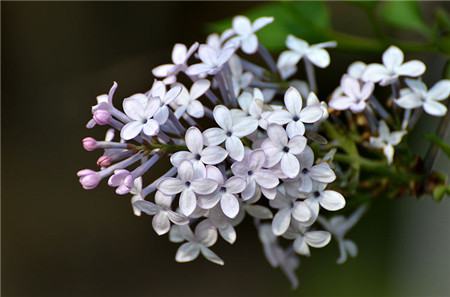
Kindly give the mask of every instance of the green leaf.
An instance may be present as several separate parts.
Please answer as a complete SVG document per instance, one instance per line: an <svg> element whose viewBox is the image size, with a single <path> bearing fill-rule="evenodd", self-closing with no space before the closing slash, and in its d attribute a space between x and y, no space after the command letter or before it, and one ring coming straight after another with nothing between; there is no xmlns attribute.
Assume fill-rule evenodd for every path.
<svg viewBox="0 0 450 297"><path fill-rule="evenodd" d="M435 188L433 191L433 199L438 202L440 202L446 195L450 195L450 185L440 185L436 187Z"/></svg>
<svg viewBox="0 0 450 297"><path fill-rule="evenodd" d="M430 29L424 21L422 17L419 5L417 1L386 1L380 8L381 18L388 24L394 27L401 29L413 31L417 31L426 37L431 37L432 33Z"/></svg>
<svg viewBox="0 0 450 297"><path fill-rule="evenodd" d="M436 145L444 152L446 156L450 159L450 144L445 143L442 139L435 134L431 133L429 133L425 135L426 139L427 139Z"/></svg>
<svg viewBox="0 0 450 297"><path fill-rule="evenodd" d="M306 40L310 42L319 42L327 40L326 32L330 27L330 18L325 4L319 1L307 2L281 2L264 4L246 12L244 14L252 20L262 16L274 16L274 22L257 33L260 40L268 49L278 51L285 48L285 42L287 35L292 34L298 37ZM222 31L231 27L231 19L220 21L209 26L211 31Z"/></svg>

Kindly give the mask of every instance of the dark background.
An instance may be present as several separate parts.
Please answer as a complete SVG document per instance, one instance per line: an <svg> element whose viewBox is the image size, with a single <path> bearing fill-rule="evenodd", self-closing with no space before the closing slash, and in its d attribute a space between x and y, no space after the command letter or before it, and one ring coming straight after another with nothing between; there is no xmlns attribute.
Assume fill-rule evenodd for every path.
<svg viewBox="0 0 450 297"><path fill-rule="evenodd" d="M152 230L150 217L133 217L128 197L118 197L105 184L92 191L82 191L75 174L78 169L94 167L97 154L84 152L79 141L88 134L100 138L104 130L87 131L84 126L90 116L90 106L94 104L96 95L106 93L114 80L120 83L116 99L148 89L152 83L151 68L169 61L172 46L176 42L190 43L205 40L207 23L241 13L258 3L213 3L209 2L183 3L114 3L2 2L2 214L2 296L344 296L449 296L450 207L449 200L437 205L428 198L417 201L410 199L376 201L368 214L350 235L360 247L360 255L341 266L335 264L338 254L336 245L313 251L312 259L304 259L299 270L300 290L292 291L282 273L271 268L264 258L255 230L249 221L238 228L238 241L232 246L220 242L214 249L227 262L223 268L202 260L187 264L177 264L174 260L177 245L157 236ZM319 71L319 84L329 86L325 93L338 84L339 76L354 57L332 53L332 71ZM331 8L337 12L336 25L346 27L363 19L342 3L334 3ZM429 65L435 65L437 70L428 79L439 79L440 59L425 56ZM440 167L449 169L449 162L441 158ZM363 24L351 30L366 31Z"/></svg>

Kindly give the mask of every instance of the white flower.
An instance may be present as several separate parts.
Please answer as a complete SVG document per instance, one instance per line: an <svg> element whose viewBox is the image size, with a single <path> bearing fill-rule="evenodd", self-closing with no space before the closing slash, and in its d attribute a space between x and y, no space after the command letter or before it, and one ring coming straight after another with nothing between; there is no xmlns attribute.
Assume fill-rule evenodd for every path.
<svg viewBox="0 0 450 297"><path fill-rule="evenodd" d="M318 221L327 231L331 232L337 241L339 246L340 256L337 261L338 265L344 263L347 259L347 253L354 258L357 254L358 250L356 244L352 241L344 238L346 234L359 220L367 209L367 205L363 205L356 210L347 218L340 216L335 216L328 220L321 216L318 217Z"/></svg>
<svg viewBox="0 0 450 297"><path fill-rule="evenodd" d="M247 17L243 16L235 16L232 22L232 27L234 32L239 36L235 37L239 42L242 51L247 54L252 54L256 52L258 47L258 41L257 37L255 33L256 32L265 26L273 22L273 17L261 17L257 19L252 23L250 21Z"/></svg>
<svg viewBox="0 0 450 297"><path fill-rule="evenodd" d="M266 158L264 151L260 150L251 151L246 149L245 156L241 162L234 162L231 167L231 169L234 175L245 179L247 184L246 188L244 190L241 194L241 197L245 200L247 200L254 197L258 187L261 187L263 189L274 189L279 183L277 176L270 170L263 168Z"/></svg>
<svg viewBox="0 0 450 297"><path fill-rule="evenodd" d="M307 141L305 137L301 135L297 135L289 139L284 129L278 125L270 125L267 130L268 138L262 143L261 147L264 151L267 157L266 162L266 167L272 167L280 162L282 173L291 178L293 178L298 175L300 168L299 162L295 155L302 153L306 145Z"/></svg>
<svg viewBox="0 0 450 297"><path fill-rule="evenodd" d="M270 206L278 210L273 219L272 224L272 230L275 235L279 236L285 233L288 229L291 223L291 217L295 220L306 223L310 220L313 214L308 207L304 205L305 203L299 200L284 193L280 191L278 191L275 199L270 201Z"/></svg>
<svg viewBox="0 0 450 297"><path fill-rule="evenodd" d="M190 161L183 161L178 168L178 178L166 178L159 183L158 188L163 194L170 195L181 193L179 201L179 206L182 213L187 216L193 213L197 205L197 194L206 195L215 191L217 187L217 182L211 179L206 178L206 171L204 167L195 166L195 168Z"/></svg>
<svg viewBox="0 0 450 297"><path fill-rule="evenodd" d="M230 218L223 214L223 212L217 204L216 206L209 210L208 211L208 217L206 221L209 221L218 231L221 237L232 245L236 240L237 236L235 228L233 227L235 223Z"/></svg>
<svg viewBox="0 0 450 297"><path fill-rule="evenodd" d="M361 84L358 80L348 75L344 75L341 80L341 90L344 94L337 94L335 93L329 103L330 107L331 107L337 110L343 110L350 109L352 112L357 113L363 111L366 107L367 100L368 100L374 89L374 84L370 82Z"/></svg>
<svg viewBox="0 0 450 297"><path fill-rule="evenodd" d="M173 242L178 242L189 241L181 245L178 249L175 258L177 262L187 262L192 261L197 258L200 253L208 260L219 265L223 265L224 263L210 248L217 240L217 231L208 221L202 221L195 227L195 234L191 231L190 227L186 225L182 226L173 226L170 233L170 240Z"/></svg>
<svg viewBox="0 0 450 297"><path fill-rule="evenodd" d="M304 123L313 123L321 119L323 114L322 108L315 104L307 106L303 109L302 108L303 103L302 98L299 92L293 87L289 87L285 94L284 98L284 102L287 110L282 109L274 111L268 115L267 119L269 123L273 123L279 125L283 125L287 124L286 130L287 130L289 136L292 137L296 135L303 135L305 131Z"/></svg>
<svg viewBox="0 0 450 297"><path fill-rule="evenodd" d="M297 70L296 66L303 57L318 67L323 68L327 67L330 63L330 57L328 53L324 48L336 46L336 42L329 42L321 43L313 45L309 45L307 42L292 35L288 35L286 42L286 46L290 49L281 53L277 62L277 66L280 71L284 73L285 78L293 74Z"/></svg>
<svg viewBox="0 0 450 297"><path fill-rule="evenodd" d="M258 126L266 130L268 124L267 119L268 112L264 112L264 97L262 93L258 88L253 88L253 94L248 92L244 92L237 98L239 106L242 110L242 112L238 112L238 115L247 116L251 117L258 121Z"/></svg>
<svg viewBox="0 0 450 297"><path fill-rule="evenodd" d="M426 113L435 116L441 116L445 115L447 111L447 107L443 104L439 102L448 98L450 94L450 80L442 80L437 83L429 90L423 82L419 80L406 79L405 81L410 89L402 89L400 93L400 98L394 102L403 108L408 109L418 108L418 107L422 106Z"/></svg>
<svg viewBox="0 0 450 297"><path fill-rule="evenodd" d="M203 77L207 75L213 75L220 71L225 63L227 63L235 51L237 49L233 46L226 46L223 48L214 48L206 44L202 44L199 48L198 53L199 57L202 62L197 64L192 65L186 70L186 74L193 76L199 76Z"/></svg>
<svg viewBox="0 0 450 297"><path fill-rule="evenodd" d="M300 171L301 183L299 189L299 191L308 193L312 191L313 181L323 183L329 183L333 182L336 178L335 174L328 164L324 162L314 165L314 154L312 150L308 145L304 150L298 157L300 164Z"/></svg>
<svg viewBox="0 0 450 297"><path fill-rule="evenodd" d="M210 81L203 79L194 82L189 91L183 86L180 95L177 97L176 102L177 107L176 108L175 114L178 118L186 112L189 115L195 118L202 118L204 115L204 107L201 102L197 99L201 96L207 92L210 87Z"/></svg>
<svg viewBox="0 0 450 297"><path fill-rule="evenodd" d="M240 94L240 91L248 87L253 79L253 74L250 72L244 72L242 66L240 59L237 55L233 55L229 61L229 65L232 76L232 80L233 90L236 97Z"/></svg>
<svg viewBox="0 0 450 297"><path fill-rule="evenodd" d="M258 121L250 117L233 117L231 112L227 107L220 105L214 108L213 114L216 122L220 128L210 128L203 132L207 145L218 145L225 142L225 148L229 153L230 157L237 161L241 161L244 156L244 147L240 138L248 135L252 133L257 129Z"/></svg>
<svg viewBox="0 0 450 297"><path fill-rule="evenodd" d="M173 64L167 64L161 65L153 69L152 72L154 76L164 78L163 82L166 84L173 84L176 80L176 76L180 71L185 71L187 67L186 63L192 54L196 51L198 47L198 43L194 43L189 49L183 44L177 43L174 47L172 51L172 60Z"/></svg>
<svg viewBox="0 0 450 297"><path fill-rule="evenodd" d="M182 90L183 86L180 84L175 85L167 91L166 89L166 85L161 81L155 80L152 86L152 88L145 94L149 97L156 97L160 99L162 108L160 112L162 111L168 114L168 110L166 106L171 104L174 100L175 101L180 94Z"/></svg>
<svg viewBox="0 0 450 297"><path fill-rule="evenodd" d="M402 138L406 133L406 131L397 131L391 133L389 128L384 121L380 121L378 131L379 137L370 137L370 143L372 147L377 148L382 148L385 155L389 164L391 164L393 160L394 152L394 146L398 145L401 142Z"/></svg>
<svg viewBox="0 0 450 297"><path fill-rule="evenodd" d="M323 114L322 115L321 120L323 120L327 119L329 115L328 111L328 107L327 103L323 101L319 101L319 100L314 92L310 92L307 98L307 106L311 106L320 108L321 109Z"/></svg>
<svg viewBox="0 0 450 297"><path fill-rule="evenodd" d="M320 208L321 207L329 211L336 211L341 209L345 206L346 202L344 197L339 193L335 191L331 190L326 190L326 184L317 182L313 184L312 191L306 196L305 203L301 205L301 208L305 208L304 212L308 211L312 211L312 218L317 218Z"/></svg>
<svg viewBox="0 0 450 297"><path fill-rule="evenodd" d="M204 147L203 136L201 132L198 128L194 127L190 127L186 132L185 137L185 142L187 147L190 151L179 151L173 154L170 159L172 164L178 168L182 162L188 160L194 162L201 162L205 164L212 164L212 165L220 163L226 158L228 154L226 150L221 147L217 146L212 146Z"/></svg>
<svg viewBox="0 0 450 297"><path fill-rule="evenodd" d="M383 64L372 63L368 65L362 76L362 80L370 82L379 82L383 86L389 85L398 79L399 76L404 76L417 77L423 74L427 68L420 60L413 60L403 63L404 59L403 53L397 46L390 46L382 55Z"/></svg>
<svg viewBox="0 0 450 297"><path fill-rule="evenodd" d="M288 239L294 240L293 247L296 253L306 256L310 256L310 251L309 247L320 248L326 246L330 242L331 238L331 234L326 231L309 231L300 224L294 221L288 231L282 236Z"/></svg>
<svg viewBox="0 0 450 297"><path fill-rule="evenodd" d="M348 75L355 79L362 80L362 76L367 67L367 65L363 62L359 61L355 61L348 67L347 72Z"/></svg>
<svg viewBox="0 0 450 297"><path fill-rule="evenodd" d="M239 177L234 176L229 178L225 181L222 173L217 167L211 166L207 166L206 171L206 177L210 179L214 180L218 183L218 187L216 191L211 194L205 196L201 196L198 202L200 207L207 209L212 209L220 200L220 205L223 212L227 217L231 218L235 218L239 211L239 202L236 194L241 193L246 187L246 183L244 179Z"/></svg>
<svg viewBox="0 0 450 297"><path fill-rule="evenodd" d="M170 222L179 225L185 225L189 223L189 219L185 216L176 212L171 210L172 197L165 195L158 191L157 191L155 195L155 203L149 201L143 200L139 200L133 203L134 207L147 214L153 216L152 223L153 228L158 235L162 235L170 231Z"/></svg>
<svg viewBox="0 0 450 297"><path fill-rule="evenodd" d="M137 136L142 132L146 135L150 136L154 136L159 133L160 125L164 123L167 120L168 114L158 113L161 103L159 98L149 98L144 94L136 94L123 100L123 108L126 114L130 118L130 122L123 126L120 134L122 139L129 140Z"/></svg>

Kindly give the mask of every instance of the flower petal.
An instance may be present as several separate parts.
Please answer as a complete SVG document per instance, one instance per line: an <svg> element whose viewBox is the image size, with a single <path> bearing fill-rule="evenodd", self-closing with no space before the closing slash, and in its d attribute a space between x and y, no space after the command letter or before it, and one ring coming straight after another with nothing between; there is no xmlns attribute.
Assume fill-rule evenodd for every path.
<svg viewBox="0 0 450 297"><path fill-rule="evenodd" d="M319 248L326 246L330 241L331 239L331 235L329 232L325 231L311 231L306 233L304 237L304 238L307 244L312 247Z"/></svg>
<svg viewBox="0 0 450 297"><path fill-rule="evenodd" d="M179 202L179 206L181 211L185 216L189 216L193 213L195 209L197 204L195 192L190 189L186 189L184 190L183 190L180 196Z"/></svg>
<svg viewBox="0 0 450 297"><path fill-rule="evenodd" d="M234 17L232 22L232 26L234 30L237 34L245 36L252 33L252 26L250 21L247 17L243 16L238 16Z"/></svg>
<svg viewBox="0 0 450 297"><path fill-rule="evenodd" d="M204 149L201 153L201 160L203 163L213 165L218 164L225 160L226 156L227 157L228 153L226 150L221 147L217 146L209 146Z"/></svg>
<svg viewBox="0 0 450 297"><path fill-rule="evenodd" d="M254 173L254 178L257 184L264 188L271 189L277 186L279 183L278 177L271 171L267 169L261 169L255 172Z"/></svg>
<svg viewBox="0 0 450 297"><path fill-rule="evenodd" d="M300 222L307 222L312 216L311 209L310 211L309 207L302 201L295 203L293 208L292 211L292 215L294 218L296 220Z"/></svg>
<svg viewBox="0 0 450 297"><path fill-rule="evenodd" d="M184 182L179 179L175 178L166 178L160 182L158 186L158 190L167 195L173 195L182 192L185 187L185 186Z"/></svg>
<svg viewBox="0 0 450 297"><path fill-rule="evenodd" d="M289 151L290 154L294 154L295 155L299 154L303 152L305 148L307 143L307 139L304 136L298 135L290 139L288 143Z"/></svg>
<svg viewBox="0 0 450 297"><path fill-rule="evenodd" d="M209 128L203 132L204 138L205 136L205 144L210 146L213 145L218 145L222 143L227 139L226 134L224 130L220 128Z"/></svg>
<svg viewBox="0 0 450 297"><path fill-rule="evenodd" d="M237 123L233 123L233 126L232 131L233 135L238 137L240 138L248 135L252 133L257 129L258 125L258 120L255 119L250 117L247 117L243 118L235 119L235 122L238 122Z"/></svg>
<svg viewBox="0 0 450 297"><path fill-rule="evenodd" d="M314 166L311 168L309 173L310 177L316 181L323 183L331 183L336 179L336 175L330 167L328 163L323 162Z"/></svg>
<svg viewBox="0 0 450 297"><path fill-rule="evenodd" d="M244 38L241 42L241 48L244 53L249 54L253 54L257 51L258 47L258 40L256 35L254 33L246 38Z"/></svg>
<svg viewBox="0 0 450 297"><path fill-rule="evenodd" d="M196 127L191 127L186 131L185 135L185 139L187 148L194 154L199 154L202 152L203 146L203 136L200 130Z"/></svg>
<svg viewBox="0 0 450 297"><path fill-rule="evenodd" d="M449 97L450 93L450 80L446 79L447 80L442 80L437 83L431 88L427 94L426 99L431 100L438 100L438 101L447 99Z"/></svg>
<svg viewBox="0 0 450 297"><path fill-rule="evenodd" d="M138 135L139 135L142 130L144 126L141 121L132 121L123 126L120 133L121 138L125 140L129 140L134 138Z"/></svg>
<svg viewBox="0 0 450 297"><path fill-rule="evenodd" d="M213 112L214 118L218 125L223 129L227 131L231 131L232 127L232 118L231 113L229 109L222 105L219 105L215 107Z"/></svg>
<svg viewBox="0 0 450 297"><path fill-rule="evenodd" d="M284 102L287 110L293 115L299 115L302 108L302 98L298 90L293 87L289 87L284 96Z"/></svg>
<svg viewBox="0 0 450 297"><path fill-rule="evenodd" d="M403 63L404 58L403 53L398 47L394 46L391 46L383 53L382 58L383 64L389 69L393 69L399 66Z"/></svg>
<svg viewBox="0 0 450 297"><path fill-rule="evenodd" d="M346 203L344 197L339 193L335 191L330 190L326 190L321 193L320 205L324 208L330 211L335 211L341 209L345 206Z"/></svg>
<svg viewBox="0 0 450 297"><path fill-rule="evenodd" d="M205 195L210 194L216 190L218 185L218 184L215 180L209 179L198 179L200 180L195 180L191 182L191 187L194 192L201 195Z"/></svg>
<svg viewBox="0 0 450 297"><path fill-rule="evenodd" d="M233 194L225 193L224 193L220 201L221 207L224 213L227 217L232 218L236 217L239 211L239 203L237 199Z"/></svg>
<svg viewBox="0 0 450 297"><path fill-rule="evenodd" d="M202 246L201 248L201 252L205 258L211 262L212 262L219 265L224 265L224 261L211 250L208 248Z"/></svg>
<svg viewBox="0 0 450 297"><path fill-rule="evenodd" d="M162 235L170 231L170 222L168 218L167 213L164 211L160 211L154 216L152 220L152 224L153 228L158 235Z"/></svg>
<svg viewBox="0 0 450 297"><path fill-rule="evenodd" d="M150 119L144 124L143 129L143 133L146 135L150 136L154 136L158 134L159 132L160 127L158 122L156 120Z"/></svg>
<svg viewBox="0 0 450 297"><path fill-rule="evenodd" d="M186 262L192 261L197 258L200 252L200 247L196 244L188 242L181 245L177 251L175 259L176 259L176 261L181 263Z"/></svg>
<svg viewBox="0 0 450 297"><path fill-rule="evenodd" d="M291 219L291 210L288 208L284 208L277 212L272 222L272 229L273 233L277 236L279 236L286 232L289 226Z"/></svg>
<svg viewBox="0 0 450 297"><path fill-rule="evenodd" d="M307 55L308 60L318 67L322 68L326 68L330 63L330 57L328 53L325 49L313 46L311 46L309 51L308 51L306 57Z"/></svg>
<svg viewBox="0 0 450 297"><path fill-rule="evenodd" d="M407 62L397 68L396 71L398 75L408 76L415 77L422 75L425 71L426 67L424 63L418 60L414 60Z"/></svg>
<svg viewBox="0 0 450 297"><path fill-rule="evenodd" d="M281 169L284 174L289 177L292 178L296 177L298 175L300 168L298 160L294 155L290 153L287 153L282 156L281 161Z"/></svg>
<svg viewBox="0 0 450 297"><path fill-rule="evenodd" d="M186 46L183 44L178 44L180 43L176 44L175 45L172 51L172 61L176 64L182 64L184 63L186 58L187 50Z"/></svg>
<svg viewBox="0 0 450 297"><path fill-rule="evenodd" d="M236 194L242 192L245 188L247 184L246 183L244 179L236 176L232 176L226 181L225 185L227 192L234 194Z"/></svg>
<svg viewBox="0 0 450 297"><path fill-rule="evenodd" d="M178 225L185 225L189 223L189 219L185 216L181 214L174 211L169 210L167 213L170 221Z"/></svg>
<svg viewBox="0 0 450 297"><path fill-rule="evenodd" d="M231 136L226 139L225 143L225 147L228 152L230 157L237 161L241 161L244 157L244 147L241 141L238 137L234 136Z"/></svg>
<svg viewBox="0 0 450 297"><path fill-rule="evenodd" d="M424 110L429 114L435 116L443 116L445 115L447 111L447 107L444 105L436 101L431 100L427 100L423 105Z"/></svg>

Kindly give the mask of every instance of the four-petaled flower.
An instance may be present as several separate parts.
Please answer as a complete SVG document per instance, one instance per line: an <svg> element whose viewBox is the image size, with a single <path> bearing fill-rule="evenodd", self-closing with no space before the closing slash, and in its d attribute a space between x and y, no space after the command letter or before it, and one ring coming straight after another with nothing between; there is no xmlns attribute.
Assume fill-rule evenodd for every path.
<svg viewBox="0 0 450 297"><path fill-rule="evenodd" d="M301 95L295 87L290 87L286 92L284 98L285 106L287 110L282 109L274 111L267 117L268 122L279 125L283 125L287 124L286 130L289 136L293 137L297 135L303 135L305 132L305 127L304 123L313 123L321 119L323 115L322 108L318 104L309 105L302 109L303 104Z"/></svg>
<svg viewBox="0 0 450 297"><path fill-rule="evenodd" d="M296 253L305 256L310 256L310 251L309 247L320 248L326 246L330 242L331 238L331 234L326 231L307 231L307 229L299 223L294 221L291 225L287 232L283 234L283 237L289 239L294 240L293 247Z"/></svg>
<svg viewBox="0 0 450 297"><path fill-rule="evenodd" d="M215 107L213 114L216 122L220 128L210 128L204 131L205 140L207 145L218 145L225 142L225 147L228 152L230 157L237 161L241 161L244 156L244 146L240 138L247 136L255 131L258 126L258 122L256 119L249 117L233 117L232 113L227 107L220 105Z"/></svg>
<svg viewBox="0 0 450 297"><path fill-rule="evenodd" d="M171 84L176 82L176 77L178 73L187 69L186 63L192 54L196 51L198 47L198 43L194 43L188 50L185 44L176 43L172 51L172 60L173 64L166 64L155 67L152 71L153 75L157 77L164 78L163 81L166 84Z"/></svg>
<svg viewBox="0 0 450 297"><path fill-rule="evenodd" d="M378 148L382 148L383 152L386 157L389 164L391 164L393 160L394 152L394 146L398 145L401 142L402 138L406 133L406 131L400 131L390 132L390 129L384 121L380 121L378 129L379 137L370 137L370 143L372 147Z"/></svg>
<svg viewBox="0 0 450 297"><path fill-rule="evenodd" d="M229 45L222 48L215 48L207 44L203 44L199 46L198 55L202 63L193 64L186 70L186 74L193 76L197 76L204 77L208 75L214 75L221 70L223 65L228 62L231 57L236 49L233 45Z"/></svg>
<svg viewBox="0 0 450 297"><path fill-rule="evenodd" d="M312 150L308 145L304 150L298 157L300 164L300 173L301 183L299 189L299 191L308 193L312 191L313 181L323 183L332 183L336 178L335 174L328 164L329 163L324 162L314 165L314 154Z"/></svg>
<svg viewBox="0 0 450 297"><path fill-rule="evenodd" d="M337 110L343 110L350 109L352 112L357 113L363 111L366 107L366 102L371 95L374 89L374 84L370 82L365 83L361 84L358 80L348 75L344 75L341 80L341 90L344 94L337 94L330 100L329 105L333 108Z"/></svg>
<svg viewBox="0 0 450 297"><path fill-rule="evenodd" d="M233 31L238 35L231 40L234 41L238 41L243 52L247 54L252 54L256 52L258 47L258 41L257 37L255 33L256 32L265 26L273 22L273 17L261 17L257 19L252 23L250 21L247 17L243 16L235 16L232 22Z"/></svg>
<svg viewBox="0 0 450 297"><path fill-rule="evenodd" d="M172 242L180 242L187 241L187 243L182 244L178 249L175 258L177 262L187 262L192 261L198 257L200 253L208 260L219 265L224 265L223 259L219 258L210 248L217 240L217 230L207 221L203 221L197 225L195 229L195 233L192 232L189 226L185 225L179 226L173 226L170 232L169 237Z"/></svg>
<svg viewBox="0 0 450 297"><path fill-rule="evenodd" d="M391 84L397 80L399 76L404 76L417 77L423 74L427 68L420 60L413 60L403 63L404 59L403 53L397 46L390 46L382 55L383 64L376 64L378 63L368 64L362 76L362 80L375 83L379 82L383 86Z"/></svg>
<svg viewBox="0 0 450 297"><path fill-rule="evenodd" d="M215 180L218 184L217 190L211 194L199 197L198 205L202 208L209 209L213 208L220 200L220 206L223 212L227 217L231 218L235 218L239 211L239 203L238 199L236 195L242 192L246 187L246 182L243 178L235 176L230 177L225 181L222 173L217 167L211 166L207 166L206 171L206 177Z"/></svg>
<svg viewBox="0 0 450 297"><path fill-rule="evenodd" d="M189 160L193 162L200 162L204 164L209 164L213 165L217 164L221 162L226 158L228 154L226 150L219 146L210 146L204 147L203 135L198 128L194 127L190 127L186 132L185 136L185 140L187 147L190 151L181 151L174 153L171 157L171 162L174 166L178 167L184 161Z"/></svg>
<svg viewBox="0 0 450 297"><path fill-rule="evenodd" d="M176 104L176 109L175 114L178 118L182 116L185 112L189 115L195 118L202 118L204 115L204 107L198 98L207 92L210 87L210 82L205 79L201 79L194 82L189 91L182 85L182 90L175 102Z"/></svg>
<svg viewBox="0 0 450 297"><path fill-rule="evenodd" d="M418 108L418 107L422 106L426 113L435 116L441 116L445 115L447 111L447 107L443 104L439 102L448 98L450 94L450 80L442 80L437 83L429 90L423 82L419 80L406 79L405 81L410 89L402 89L400 93L400 98L394 102L403 108L408 109Z"/></svg>
<svg viewBox="0 0 450 297"><path fill-rule="evenodd" d="M218 185L216 181L206 178L206 168L199 166L193 166L191 162L187 161L183 161L178 168L178 178L166 178L159 183L158 188L163 194L170 195L181 193L179 201L179 206L182 213L187 216L191 215L194 211L197 205L197 194L204 195L210 194L215 191Z"/></svg>
<svg viewBox="0 0 450 297"><path fill-rule="evenodd" d="M171 222L177 225L185 225L189 223L189 219L185 216L176 212L171 210L172 198L173 197L165 195L158 191L155 195L155 203L149 201L143 200L134 201L133 206L141 211L149 215L153 216L152 223L153 228L158 235L166 234L170 230Z"/></svg>
<svg viewBox="0 0 450 297"><path fill-rule="evenodd" d="M268 139L264 140L261 146L267 157L266 162L266 166L270 168L280 163L282 173L288 177L293 178L298 175L300 168L299 162L295 155L301 154L306 146L307 141L305 137L301 135L297 135L289 139L287 134L283 127L276 125L270 125L267 130Z"/></svg>

